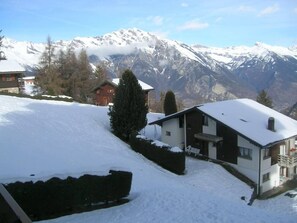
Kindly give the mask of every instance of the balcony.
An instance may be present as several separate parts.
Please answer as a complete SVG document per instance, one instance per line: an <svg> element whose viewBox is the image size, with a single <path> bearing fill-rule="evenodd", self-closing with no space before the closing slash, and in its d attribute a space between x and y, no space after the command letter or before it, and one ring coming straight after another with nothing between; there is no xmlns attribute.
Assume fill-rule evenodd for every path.
<svg viewBox="0 0 297 223"><path fill-rule="evenodd" d="M278 165L284 167L292 167L297 166L297 156L295 153L293 156L283 155L278 155Z"/></svg>

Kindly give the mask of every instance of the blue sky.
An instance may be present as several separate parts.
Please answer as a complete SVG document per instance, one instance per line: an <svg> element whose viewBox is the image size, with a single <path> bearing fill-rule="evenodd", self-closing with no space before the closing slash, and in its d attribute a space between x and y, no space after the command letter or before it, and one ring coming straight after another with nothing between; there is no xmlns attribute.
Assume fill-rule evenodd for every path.
<svg viewBox="0 0 297 223"><path fill-rule="evenodd" d="M49 35L54 41L61 40L69 40L78 36L100 36L107 33L123 29L136 27L145 31L152 32L169 39L176 40L189 44L199 44L209 46L223 47L237 45L245 45L250 46L257 42L262 42L273 45L291 46L297 44L297 0L280 0L276 1L266 0L245 0L241 1L231 0L153 0L147 1L135 0L22 0L1 0L0 9L1 20L0 25L1 35L20 41L44 42Z"/></svg>

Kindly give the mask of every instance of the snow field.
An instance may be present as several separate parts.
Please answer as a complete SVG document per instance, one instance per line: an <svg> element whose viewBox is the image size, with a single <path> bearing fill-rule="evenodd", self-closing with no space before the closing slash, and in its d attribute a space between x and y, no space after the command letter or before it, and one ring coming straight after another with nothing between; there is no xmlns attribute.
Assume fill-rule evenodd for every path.
<svg viewBox="0 0 297 223"><path fill-rule="evenodd" d="M237 222L295 222L297 215L296 205L297 200L283 196L265 201L255 201L254 206L248 206L247 203L252 191L248 186L232 176L221 167L213 163L187 158L186 166L187 170L185 176L179 176L165 170L130 149L128 145L121 141L110 133L109 118L107 114L108 108L72 103L49 101L44 101L4 96L0 96L0 183L6 183L18 181L45 180L55 176L62 178L69 176L79 176L86 173L103 175L113 168L127 170L133 172L132 187L129 197L130 202L120 206L43 221L43 223L114 222L128 223L133 222ZM142 131L148 138L159 139L160 129L154 126L148 126ZM148 116L149 122L163 115L150 113ZM247 201L240 200L241 196L246 196Z"/></svg>

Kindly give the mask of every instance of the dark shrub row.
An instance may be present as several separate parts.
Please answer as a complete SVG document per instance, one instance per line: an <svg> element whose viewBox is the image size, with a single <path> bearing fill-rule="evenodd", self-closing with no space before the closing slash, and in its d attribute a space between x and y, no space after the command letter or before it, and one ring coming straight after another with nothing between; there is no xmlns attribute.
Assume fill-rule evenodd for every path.
<svg viewBox="0 0 297 223"><path fill-rule="evenodd" d="M73 99L69 97L58 96L54 96L50 97L52 96L38 95L32 96L25 94L21 94L4 92L0 92L0 95L13 96L21 98L29 98L39 100L49 100L60 101L71 102L75 101Z"/></svg>
<svg viewBox="0 0 297 223"><path fill-rule="evenodd" d="M19 182L9 184L5 186L6 188L21 207L32 220L43 220L65 215L103 207L108 204L109 201L118 202L129 194L131 188L132 176L132 172L118 171L110 171L110 175L104 176L85 175L78 178L69 177L64 180L55 177L45 182L39 181L35 183L31 182L27 182L23 183Z"/></svg>
<svg viewBox="0 0 297 223"><path fill-rule="evenodd" d="M133 150L140 153L146 157L159 165L164 168L172 172L180 175L184 173L185 167L185 154L182 150L178 151L172 151L170 146L161 146L161 147L154 144L153 145L153 141L148 139L142 138L134 134L130 138L130 145Z"/></svg>

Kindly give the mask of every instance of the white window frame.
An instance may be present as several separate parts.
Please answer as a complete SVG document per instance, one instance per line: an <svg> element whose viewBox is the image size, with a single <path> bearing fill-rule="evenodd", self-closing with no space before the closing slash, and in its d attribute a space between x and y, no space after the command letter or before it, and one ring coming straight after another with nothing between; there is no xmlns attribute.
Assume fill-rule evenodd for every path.
<svg viewBox="0 0 297 223"><path fill-rule="evenodd" d="M265 159L263 160L267 159L271 157L271 150L269 148L265 148L264 151L263 159Z"/></svg>
<svg viewBox="0 0 297 223"><path fill-rule="evenodd" d="M252 160L252 152L253 150L248 148L242 147L238 147L239 152L238 153L238 157L249 160Z"/></svg>
<svg viewBox="0 0 297 223"><path fill-rule="evenodd" d="M270 172L268 172L262 175L262 183L264 183L270 180Z"/></svg>

